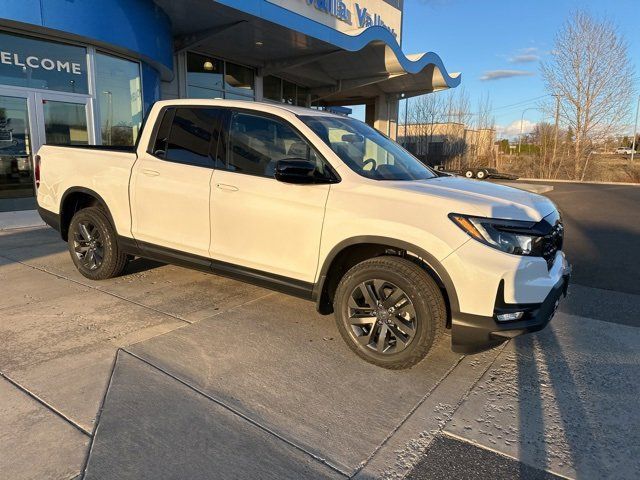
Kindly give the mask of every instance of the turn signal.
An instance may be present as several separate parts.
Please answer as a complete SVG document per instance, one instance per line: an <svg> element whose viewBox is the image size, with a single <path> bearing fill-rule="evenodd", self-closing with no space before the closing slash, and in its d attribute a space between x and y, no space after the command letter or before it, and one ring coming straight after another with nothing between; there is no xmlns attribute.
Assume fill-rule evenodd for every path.
<svg viewBox="0 0 640 480"><path fill-rule="evenodd" d="M478 230L476 227L467 217L460 215L451 214L450 217L459 227L475 239L480 241L484 241L484 237Z"/></svg>

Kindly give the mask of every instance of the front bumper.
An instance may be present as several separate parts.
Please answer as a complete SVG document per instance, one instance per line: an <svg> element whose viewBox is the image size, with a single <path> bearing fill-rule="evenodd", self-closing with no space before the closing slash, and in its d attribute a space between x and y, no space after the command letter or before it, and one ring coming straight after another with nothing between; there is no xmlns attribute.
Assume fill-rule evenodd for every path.
<svg viewBox="0 0 640 480"><path fill-rule="evenodd" d="M542 303L532 304L509 304L504 301L504 285L501 281L496 298L493 316L485 316L462 313L453 313L452 318L452 348L454 352L469 354L476 353L492 348L510 339L523 334L541 330L548 324L555 314L562 296L566 297L571 275L571 267L566 264L562 276L552 288ZM502 322L497 321L497 314L520 311L525 312L521 320Z"/></svg>

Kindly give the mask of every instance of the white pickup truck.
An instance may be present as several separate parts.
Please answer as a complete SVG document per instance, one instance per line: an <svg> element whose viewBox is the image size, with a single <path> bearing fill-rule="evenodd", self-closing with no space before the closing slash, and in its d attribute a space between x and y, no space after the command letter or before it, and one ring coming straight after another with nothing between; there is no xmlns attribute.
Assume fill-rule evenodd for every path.
<svg viewBox="0 0 640 480"><path fill-rule="evenodd" d="M520 334L539 330L548 323L567 288L570 268L562 251L563 228L557 208L547 198L503 186L437 174L392 141L358 120L286 105L217 100L178 100L158 102L152 108L136 148L42 146L37 157L39 213L44 220L60 232L80 273L94 281L120 275L131 257L145 257L235 278L314 301L321 314L334 312L338 329L349 347L365 360L389 369L408 368L423 359L441 333L449 327L453 350L473 354Z"/></svg>

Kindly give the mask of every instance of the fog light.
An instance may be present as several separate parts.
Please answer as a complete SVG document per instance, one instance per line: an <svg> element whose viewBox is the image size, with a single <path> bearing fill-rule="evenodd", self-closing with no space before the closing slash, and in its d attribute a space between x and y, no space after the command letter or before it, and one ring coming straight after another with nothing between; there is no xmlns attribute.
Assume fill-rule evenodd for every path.
<svg viewBox="0 0 640 480"><path fill-rule="evenodd" d="M518 312L514 312L499 314L497 316L497 320L502 322L507 321L509 321L518 320L522 318L524 314L524 312L520 311Z"/></svg>

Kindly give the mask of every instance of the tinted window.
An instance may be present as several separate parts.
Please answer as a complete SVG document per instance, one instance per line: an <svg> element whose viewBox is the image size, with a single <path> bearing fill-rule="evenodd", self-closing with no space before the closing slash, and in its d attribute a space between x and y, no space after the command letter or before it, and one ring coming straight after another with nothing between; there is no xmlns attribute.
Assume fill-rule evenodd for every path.
<svg viewBox="0 0 640 480"><path fill-rule="evenodd" d="M168 139L175 109L166 109L156 132L156 138L151 150L149 153L159 157L164 157L166 151Z"/></svg>
<svg viewBox="0 0 640 480"><path fill-rule="evenodd" d="M216 109L202 108L176 108L168 138L166 152L164 156L167 160L194 165L209 167L213 166L210 154L210 148L213 129L217 113Z"/></svg>
<svg viewBox="0 0 640 480"><path fill-rule="evenodd" d="M273 119L254 115L235 113L230 126L228 169L234 171L258 176L274 177L276 161L283 159L300 158L316 162L319 172L324 172L324 165L317 154L310 147L289 125Z"/></svg>
<svg viewBox="0 0 640 480"><path fill-rule="evenodd" d="M227 131L231 115L231 111L222 109L219 112L218 121L215 122L213 131L212 144L214 146L212 149L212 156L214 159L215 168L225 169L227 166L228 140Z"/></svg>

